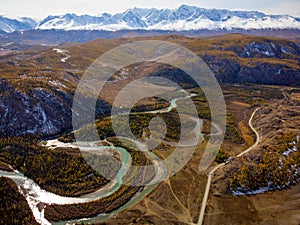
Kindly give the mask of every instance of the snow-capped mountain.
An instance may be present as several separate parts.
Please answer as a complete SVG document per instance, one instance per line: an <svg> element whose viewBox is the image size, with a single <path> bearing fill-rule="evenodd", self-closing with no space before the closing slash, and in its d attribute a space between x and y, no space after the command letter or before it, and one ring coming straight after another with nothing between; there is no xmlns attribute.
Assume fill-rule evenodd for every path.
<svg viewBox="0 0 300 225"><path fill-rule="evenodd" d="M167 9L154 9L156 8L147 9L137 8L129 9L122 13L113 14L104 13L98 16L68 14L59 16L49 16L37 24L23 20L8 20L4 17L0 17L0 29L9 32L26 29L35 29L46 30L51 29L74 30L101 30L112 31L128 29L159 30L169 30L182 31L206 29L212 30L219 29L225 29L229 30L234 29L285 29L289 28L294 29L300 29L300 18L284 15L267 15L263 13L255 11L235 11L201 8L193 6L182 5L177 9L173 10Z"/></svg>
<svg viewBox="0 0 300 225"><path fill-rule="evenodd" d="M19 30L28 30L35 29L37 22L34 20L30 18L22 17L23 18L12 19L1 16L0 17L0 30L5 32L10 33Z"/></svg>

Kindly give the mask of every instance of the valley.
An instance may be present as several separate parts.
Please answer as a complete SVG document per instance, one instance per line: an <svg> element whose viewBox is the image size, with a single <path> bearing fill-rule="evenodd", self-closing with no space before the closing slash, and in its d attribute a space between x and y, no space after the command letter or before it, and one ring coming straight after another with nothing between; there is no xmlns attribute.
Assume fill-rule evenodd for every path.
<svg viewBox="0 0 300 225"><path fill-rule="evenodd" d="M0 56L0 113L1 117L0 146L1 208L0 223L8 224L18 208L8 207L16 202L26 206L15 223L34 224L33 217L41 224L148 224L299 224L299 191L300 157L299 153L300 79L300 50L298 42L292 39L234 34L196 38L171 34L162 36L107 39L98 39L85 43L67 43L57 46L46 46L14 50ZM72 126L73 102L77 86L85 72L98 56L122 44L145 40L155 40L172 42L188 48L202 58L215 75L220 85L226 106L226 130L222 130L217 122L211 122L212 114L206 94L184 71L162 63L147 62L132 64L114 74L101 91L96 99L88 95L83 97L87 102L95 100L95 110L85 105L81 108L83 112L95 111L95 124L86 124L74 131ZM166 99L155 96L141 99L125 114L126 104L132 97L126 94L123 102L113 105L118 93L124 90L135 96L153 91L171 98ZM180 151L171 164L177 165L187 154L190 148L194 148L193 154L178 172L168 178L169 168L163 163L179 146ZM139 82L132 88L129 84L138 79L151 76L168 79L179 85L181 89L151 80ZM190 115L188 111L178 112L178 108L187 99L191 100L196 109L197 117ZM224 139L216 156L213 150L206 152L206 147L223 135ZM201 171L198 166L208 153L216 159ZM132 138L125 137L127 124L123 122L128 115L128 126L133 134ZM99 81L93 80L84 87L92 90ZM119 132L124 135L116 135L113 125L114 118ZM98 140L92 139L91 126L97 134ZM130 185L130 180L144 185ZM112 110L117 110L118 114L111 116ZM76 142L79 137L83 139L82 143ZM19 194L7 195L11 191ZM158 183L147 184L162 179ZM127 86L134 90L129 92ZM135 166L129 169L128 164ZM203 223L198 220L203 217Z"/></svg>

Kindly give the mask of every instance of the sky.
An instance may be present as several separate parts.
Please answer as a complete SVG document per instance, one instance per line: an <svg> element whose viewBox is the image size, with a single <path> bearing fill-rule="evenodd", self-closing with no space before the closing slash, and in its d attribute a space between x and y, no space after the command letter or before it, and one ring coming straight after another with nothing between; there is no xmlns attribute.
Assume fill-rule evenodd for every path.
<svg viewBox="0 0 300 225"><path fill-rule="evenodd" d="M18 17L25 16L40 19L42 19L49 15L62 15L68 13L75 13L79 15L87 14L92 15L98 15L104 12L113 13L122 12L129 8L137 7L146 8L167 8L174 9L183 4L207 8L213 8L235 10L252 10L261 11L267 14L286 14L298 17L300 17L300 0L118 0L48 0L1 0L0 15L11 17Z"/></svg>

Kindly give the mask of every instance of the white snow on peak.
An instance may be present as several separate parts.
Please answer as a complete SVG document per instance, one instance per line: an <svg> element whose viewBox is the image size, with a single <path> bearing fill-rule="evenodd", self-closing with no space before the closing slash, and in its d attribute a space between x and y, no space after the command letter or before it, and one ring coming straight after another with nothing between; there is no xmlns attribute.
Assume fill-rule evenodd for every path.
<svg viewBox="0 0 300 225"><path fill-rule="evenodd" d="M263 13L254 11L235 11L199 8L194 6L183 5L178 8L173 10L167 9L157 9L153 8L149 9L137 8L128 9L122 13L118 13L113 15L108 13L102 13L97 16L69 14L57 16L49 16L38 23L30 18L24 18L17 20L8 19L0 16L0 29L8 32L12 32L16 30L37 29L46 30L51 29L74 30L98 30L115 31L124 29L165 30L174 30L178 31L206 29L212 30L217 29L271 29L300 29L300 18L284 15L267 15Z"/></svg>

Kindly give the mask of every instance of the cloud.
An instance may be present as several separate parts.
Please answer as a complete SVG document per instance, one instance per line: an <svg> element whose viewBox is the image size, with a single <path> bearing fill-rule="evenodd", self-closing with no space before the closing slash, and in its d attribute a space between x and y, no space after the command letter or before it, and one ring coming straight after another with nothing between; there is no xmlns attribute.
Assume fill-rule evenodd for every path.
<svg viewBox="0 0 300 225"><path fill-rule="evenodd" d="M283 1L276 1L276 4L270 5L262 9L265 11L271 14L288 14L293 16L300 17L300 1L298 0L287 0Z"/></svg>

